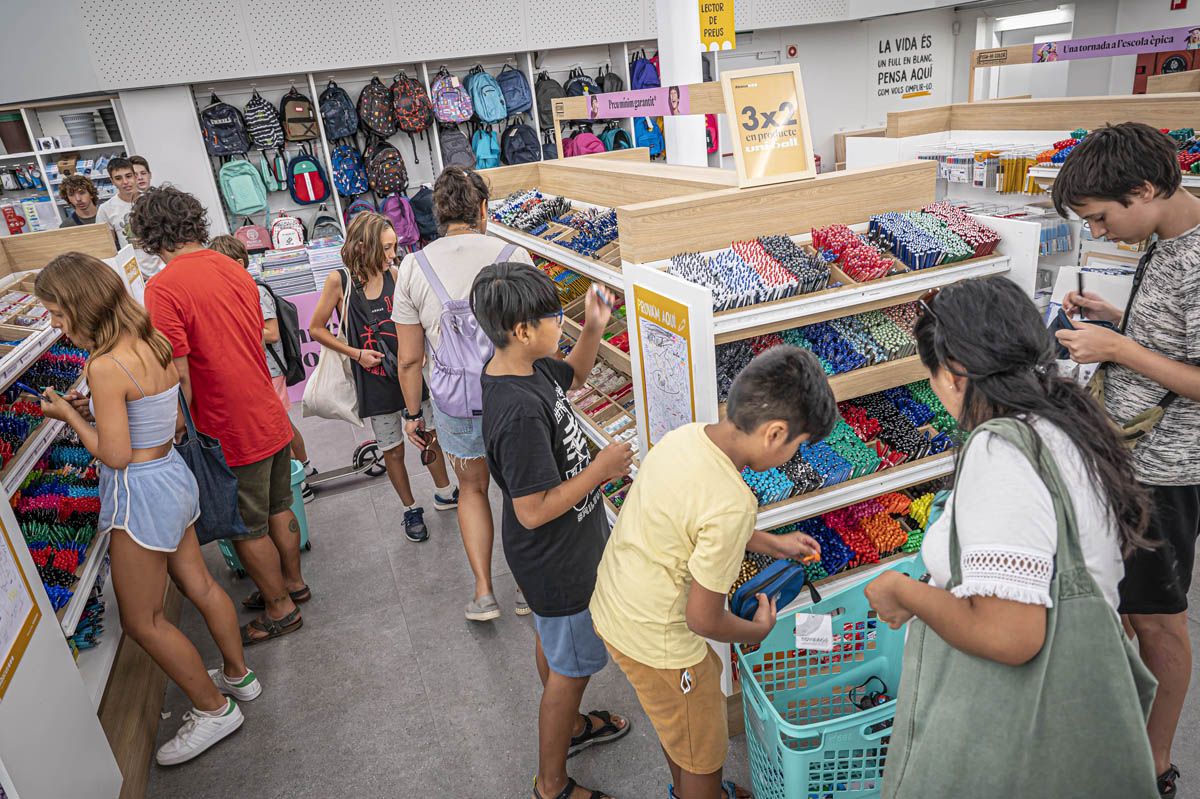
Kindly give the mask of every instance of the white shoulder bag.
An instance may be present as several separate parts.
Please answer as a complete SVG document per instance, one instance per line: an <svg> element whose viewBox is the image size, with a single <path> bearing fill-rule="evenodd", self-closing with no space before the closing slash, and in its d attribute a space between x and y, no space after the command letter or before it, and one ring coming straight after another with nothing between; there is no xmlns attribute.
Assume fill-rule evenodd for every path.
<svg viewBox="0 0 1200 799"><path fill-rule="evenodd" d="M317 366L306 382L301 405L303 417L316 416L329 419L343 420L360 427L365 426L358 414L357 396L351 372L351 362L348 356L322 345ZM345 332L349 298L353 285L347 273L344 285L343 302L339 312L338 340L347 344Z"/></svg>

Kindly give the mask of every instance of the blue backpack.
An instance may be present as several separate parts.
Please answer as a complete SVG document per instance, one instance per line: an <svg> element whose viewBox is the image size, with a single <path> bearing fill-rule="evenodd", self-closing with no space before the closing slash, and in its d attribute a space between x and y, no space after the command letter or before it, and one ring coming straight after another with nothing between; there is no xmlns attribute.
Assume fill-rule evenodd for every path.
<svg viewBox="0 0 1200 799"><path fill-rule="evenodd" d="M614 124L607 127L598 135L607 151L622 150L631 148L630 138L628 132Z"/></svg>
<svg viewBox="0 0 1200 799"><path fill-rule="evenodd" d="M464 82L470 96L475 115L482 122L490 124L500 122L506 119L509 113L505 102L505 98L501 89L495 78L483 70L482 66L475 66L467 76Z"/></svg>
<svg viewBox="0 0 1200 799"><path fill-rule="evenodd" d="M496 77L496 81L500 87L509 117L531 110L533 101L531 89L525 74L506 63Z"/></svg>
<svg viewBox="0 0 1200 799"><path fill-rule="evenodd" d="M330 80L326 88L319 97L319 106L327 139L332 140L353 137L357 133L359 125L358 115L354 103L344 89L337 85L334 81Z"/></svg>
<svg viewBox="0 0 1200 799"><path fill-rule="evenodd" d="M471 142L476 161L475 168L481 170L500 166L500 148L497 135L489 126L476 130L472 137Z"/></svg>
<svg viewBox="0 0 1200 799"><path fill-rule="evenodd" d="M654 157L663 153L665 146L665 141L655 118L643 117L634 119L635 140L636 146L648 148L650 156Z"/></svg>
<svg viewBox="0 0 1200 799"><path fill-rule="evenodd" d="M659 73L652 62L646 57L645 50L643 49L634 55L630 64L630 87L635 90L660 87L660 78Z"/></svg>
<svg viewBox="0 0 1200 799"><path fill-rule="evenodd" d="M348 225L353 219L357 215L364 212L377 212L377 207L372 201L360 197L352 202L343 211L344 222Z"/></svg>
<svg viewBox="0 0 1200 799"><path fill-rule="evenodd" d="M355 147L343 144L333 148L331 155L334 188L339 195L351 197L366 193L369 189L366 170L362 155Z"/></svg>

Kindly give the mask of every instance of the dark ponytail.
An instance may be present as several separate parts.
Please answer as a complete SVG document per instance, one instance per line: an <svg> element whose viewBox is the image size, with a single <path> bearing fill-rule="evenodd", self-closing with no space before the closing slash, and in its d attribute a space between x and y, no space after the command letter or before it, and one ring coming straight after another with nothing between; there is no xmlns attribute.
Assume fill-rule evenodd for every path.
<svg viewBox="0 0 1200 799"><path fill-rule="evenodd" d="M943 369L967 379L959 425L968 431L996 417L1041 418L1061 429L1082 452L1089 477L1099 485L1118 528L1119 543L1125 556L1135 548L1152 548L1144 533L1148 520L1148 496L1135 479L1128 451L1122 446L1101 406L1075 381L1057 376L1054 342L1034 304L1015 283L999 276L965 281L948 286L928 302L931 311L922 314L914 330L921 360L931 373Z"/></svg>

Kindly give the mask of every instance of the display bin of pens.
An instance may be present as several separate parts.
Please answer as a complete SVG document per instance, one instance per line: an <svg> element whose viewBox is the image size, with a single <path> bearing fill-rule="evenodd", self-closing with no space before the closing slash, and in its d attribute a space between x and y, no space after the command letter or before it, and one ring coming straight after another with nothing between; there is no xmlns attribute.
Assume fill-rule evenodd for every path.
<svg viewBox="0 0 1200 799"><path fill-rule="evenodd" d="M32 334L46 329L50 326L49 313L33 293L34 277L25 277L0 289L0 341L18 341Z"/></svg>
<svg viewBox="0 0 1200 799"><path fill-rule="evenodd" d="M611 268L619 270L621 264L616 211L610 208L583 203L535 189L518 190L492 204L489 213L493 222L537 237L583 256L602 262Z"/></svg>
<svg viewBox="0 0 1200 799"><path fill-rule="evenodd" d="M582 386L567 392L567 397L580 420L589 428L593 439L599 444L630 442L636 459L639 453L633 385L631 377L617 366L599 358ZM563 350L568 352L572 342L564 335Z"/></svg>
<svg viewBox="0 0 1200 799"><path fill-rule="evenodd" d="M12 464L47 422L42 413L39 401L15 383L0 394L0 479L5 478ZM66 393L79 385L87 352L66 343L52 345L21 377L19 383L39 391L50 388L60 393Z"/></svg>

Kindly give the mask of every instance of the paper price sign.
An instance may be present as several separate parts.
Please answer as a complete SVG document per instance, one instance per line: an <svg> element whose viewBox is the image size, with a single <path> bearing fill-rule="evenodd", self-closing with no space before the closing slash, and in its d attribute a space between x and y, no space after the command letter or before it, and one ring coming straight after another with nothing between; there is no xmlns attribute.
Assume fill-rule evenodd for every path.
<svg viewBox="0 0 1200 799"><path fill-rule="evenodd" d="M734 152L740 188L815 177L816 173L800 68L795 64L728 72L721 75L725 102L735 134L736 146Z"/></svg>
<svg viewBox="0 0 1200 799"><path fill-rule="evenodd" d="M796 645L797 649L829 652L833 650L832 615L797 613L795 617L795 625Z"/></svg>

